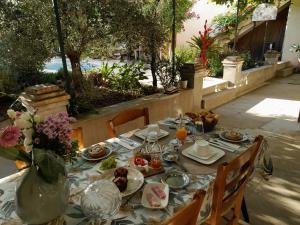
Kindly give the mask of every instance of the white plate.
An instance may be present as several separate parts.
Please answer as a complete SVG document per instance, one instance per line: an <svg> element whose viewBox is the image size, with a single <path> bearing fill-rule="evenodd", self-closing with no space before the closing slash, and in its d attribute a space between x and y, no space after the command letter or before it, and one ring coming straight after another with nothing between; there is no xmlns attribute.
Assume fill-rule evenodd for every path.
<svg viewBox="0 0 300 225"><path fill-rule="evenodd" d="M94 158L90 157L90 154L89 156L88 151L90 147L86 148L82 151L81 157L86 160L89 161L97 161L107 158L112 152L113 151L109 148L105 146L104 147L106 151L106 154L103 156L98 158ZM91 148L93 146L92 144ZM97 143L96 145L98 145Z"/></svg>
<svg viewBox="0 0 300 225"><path fill-rule="evenodd" d="M148 133L147 128L145 129L139 130L134 133L134 135L144 140L146 138L147 134ZM169 135L169 132L166 131L162 129L160 129L160 134L158 135L158 139L164 138L165 137Z"/></svg>
<svg viewBox="0 0 300 225"><path fill-rule="evenodd" d="M225 152L219 149L212 146L210 146L211 150L213 148L215 152L217 153L208 159L206 160L200 158L193 155L193 146L190 147L185 149L182 152L183 155L198 162L203 164L208 165L212 164L225 155Z"/></svg>
<svg viewBox="0 0 300 225"><path fill-rule="evenodd" d="M128 196L134 193L139 190L142 186L144 182L144 177L142 173L137 170L133 168L128 167L124 167L128 170L127 180L128 179L127 187L125 191L121 192L121 196L124 197ZM114 173L115 169L111 169L106 171L105 172L102 176L103 179L106 179L111 181L115 178Z"/></svg>
<svg viewBox="0 0 300 225"><path fill-rule="evenodd" d="M196 151L195 146L193 146L193 147L189 152L189 154L194 156L203 160L207 160L209 159L218 153L219 152L214 149L216 148L212 148L211 146L208 146L208 151L205 153L204 151L202 154L198 154L200 153Z"/></svg>
<svg viewBox="0 0 300 225"><path fill-rule="evenodd" d="M168 185L156 182L154 183L149 183L146 185L145 185L141 201L142 205L146 208L155 209L161 209L167 207L169 199L169 189ZM151 188L154 186L159 186L161 190L163 190L166 195L166 197L165 199L161 199L153 192ZM160 205L159 207L155 207L151 206L147 200L147 196L146 198L147 193L151 193Z"/></svg>
<svg viewBox="0 0 300 225"><path fill-rule="evenodd" d="M238 143L243 142L249 139L248 138L246 135L242 134L243 136L244 137L240 140L233 140L229 139L224 136L224 132L223 132L219 134L219 137L224 140L229 142Z"/></svg>
<svg viewBox="0 0 300 225"><path fill-rule="evenodd" d="M128 164L129 163L116 159L115 159L117 163L116 166L116 168L121 167L127 166ZM96 165L97 171L100 173L104 173L108 170L103 170L100 168L103 161L102 161Z"/></svg>

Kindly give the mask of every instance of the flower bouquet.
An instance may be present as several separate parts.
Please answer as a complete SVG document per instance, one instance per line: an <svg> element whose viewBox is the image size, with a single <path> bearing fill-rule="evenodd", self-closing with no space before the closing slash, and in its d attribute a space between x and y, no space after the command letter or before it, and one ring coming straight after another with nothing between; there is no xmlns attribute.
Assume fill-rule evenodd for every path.
<svg viewBox="0 0 300 225"><path fill-rule="evenodd" d="M74 122L74 118L69 117L67 113L60 113L43 119L37 115L32 115L27 112L16 112L12 110L8 110L8 115L12 121L12 125L6 127L0 130L0 156L10 160L21 162L25 164L24 168L28 168L16 190L16 203L17 213L24 222L31 224L38 224L47 222L59 216L66 208L68 204L69 188L66 176L65 163L66 160L74 161L76 154L77 146L77 142L71 140L71 133L70 122Z"/></svg>

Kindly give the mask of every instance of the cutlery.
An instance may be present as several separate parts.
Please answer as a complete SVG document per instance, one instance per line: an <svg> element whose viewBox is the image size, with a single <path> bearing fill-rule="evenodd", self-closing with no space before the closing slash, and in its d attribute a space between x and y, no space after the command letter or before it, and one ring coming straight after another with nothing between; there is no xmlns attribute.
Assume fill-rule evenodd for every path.
<svg viewBox="0 0 300 225"><path fill-rule="evenodd" d="M219 148L226 150L233 153L237 151L237 150L231 148L227 146L221 144L217 142L209 141L209 142L211 145L216 147Z"/></svg>
<svg viewBox="0 0 300 225"><path fill-rule="evenodd" d="M130 139L123 137L120 136L119 139L124 142L133 147L134 147L136 142L135 142Z"/></svg>
<svg viewBox="0 0 300 225"><path fill-rule="evenodd" d="M224 141L217 139L215 139L212 141L220 143L231 148L238 150L240 147L240 146L234 144L228 143Z"/></svg>

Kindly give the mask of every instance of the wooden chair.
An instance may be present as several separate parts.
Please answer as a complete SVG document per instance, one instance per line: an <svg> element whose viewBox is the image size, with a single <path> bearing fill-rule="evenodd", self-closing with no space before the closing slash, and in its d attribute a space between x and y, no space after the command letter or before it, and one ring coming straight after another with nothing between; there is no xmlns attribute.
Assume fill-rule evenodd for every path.
<svg viewBox="0 0 300 225"><path fill-rule="evenodd" d="M224 163L218 166L217 174L214 186L214 190L211 215L206 222L207 224L216 225L221 224L221 220L223 216L232 210L232 216L229 220L224 218L228 223L226 224L237 225L239 220L241 210L241 206L244 194L245 187L247 182L252 174L254 170L254 161L257 155L263 140L263 136L258 136L255 141L253 145L240 155L229 163Z"/></svg>
<svg viewBox="0 0 300 225"><path fill-rule="evenodd" d="M198 190L195 194L193 198L193 201L179 211L172 217L160 225L196 225L198 217L205 194L206 194L204 190Z"/></svg>
<svg viewBox="0 0 300 225"><path fill-rule="evenodd" d="M72 140L76 140L78 141L78 145L79 149L85 148L84 147L83 132L81 127L77 127L77 128L72 129L71 138Z"/></svg>
<svg viewBox="0 0 300 225"><path fill-rule="evenodd" d="M143 108L141 109L132 109L121 112L111 120L107 121L107 127L109 135L112 138L117 136L116 132L115 127L126 123L130 121L134 120L140 117L144 117L144 125L148 125L149 123L149 115L148 108Z"/></svg>

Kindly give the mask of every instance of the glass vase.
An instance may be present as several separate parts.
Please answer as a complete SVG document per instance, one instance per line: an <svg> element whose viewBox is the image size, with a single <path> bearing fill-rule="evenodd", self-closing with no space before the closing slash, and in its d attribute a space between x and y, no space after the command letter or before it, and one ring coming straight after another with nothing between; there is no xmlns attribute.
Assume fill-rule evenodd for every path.
<svg viewBox="0 0 300 225"><path fill-rule="evenodd" d="M57 182L53 183L49 183L44 180L39 174L38 170L35 166L31 166L27 172L24 175L22 179L17 186L15 199L16 207L16 213L24 223L29 224L43 224L55 219L62 215L65 211L67 209L69 197L69 183L66 176L60 174Z"/></svg>

